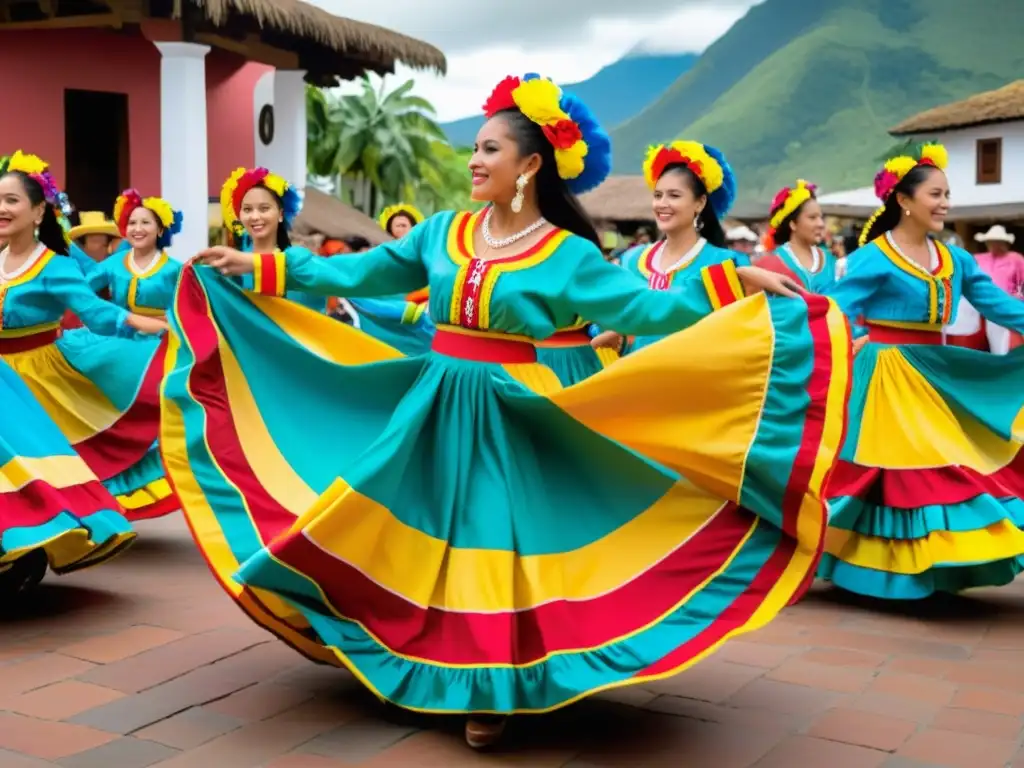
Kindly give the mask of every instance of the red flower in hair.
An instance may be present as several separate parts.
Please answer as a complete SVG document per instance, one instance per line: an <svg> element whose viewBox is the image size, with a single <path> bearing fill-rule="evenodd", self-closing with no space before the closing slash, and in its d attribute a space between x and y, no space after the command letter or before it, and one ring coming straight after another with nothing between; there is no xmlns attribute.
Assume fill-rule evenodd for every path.
<svg viewBox="0 0 1024 768"><path fill-rule="evenodd" d="M564 119L553 125L542 126L542 131L554 148L558 150L565 150L570 148L579 141L582 140L582 133L577 123L568 119Z"/></svg>
<svg viewBox="0 0 1024 768"><path fill-rule="evenodd" d="M658 154L652 167L652 176L655 180L660 178L666 168L671 165L682 164L686 166L699 178L703 180L703 169L702 164L682 155L678 150L671 148L666 148Z"/></svg>
<svg viewBox="0 0 1024 768"><path fill-rule="evenodd" d="M269 171L265 168L260 167L247 171L238 181L232 196L232 203L236 217L240 213L242 201L247 192L261 183L269 175Z"/></svg>
<svg viewBox="0 0 1024 768"><path fill-rule="evenodd" d="M788 186L779 191L773 200L770 209L772 211L776 211L782 208L792 191Z"/></svg>
<svg viewBox="0 0 1024 768"><path fill-rule="evenodd" d="M127 231L128 222L133 211L137 208L142 206L142 197L138 190L132 188L123 191L121 196L124 202L119 213L119 218L116 224L123 237Z"/></svg>
<svg viewBox="0 0 1024 768"><path fill-rule="evenodd" d="M513 97L513 92L521 83L520 78L513 76L508 76L498 83L483 106L483 111L486 118L490 118L500 111L518 108Z"/></svg>

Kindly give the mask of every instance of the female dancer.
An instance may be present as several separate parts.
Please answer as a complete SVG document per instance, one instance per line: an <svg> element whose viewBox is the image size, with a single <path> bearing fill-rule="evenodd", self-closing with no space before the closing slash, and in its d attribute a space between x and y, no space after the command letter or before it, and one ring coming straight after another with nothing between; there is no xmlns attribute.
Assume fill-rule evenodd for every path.
<svg viewBox="0 0 1024 768"><path fill-rule="evenodd" d="M0 420L0 601L4 604L34 587L44 576L48 566L58 573L66 573L103 562L124 550L135 538L117 503L76 453L19 377L4 361L0 359L0 401L7 416ZM0 349L5 342L0 335Z"/></svg>
<svg viewBox="0 0 1024 768"><path fill-rule="evenodd" d="M622 265L630 272L643 278L653 290L665 291L693 278L697 290L704 291L701 280L709 283L724 276L720 265L729 262L742 266L750 266L749 257L726 249L726 238L721 223L736 198L736 182L733 170L719 149L691 141L679 141L650 148L643 167L644 176L653 193L653 207L658 228L665 237L652 244L633 248L623 256ZM595 347L613 347L622 350L623 354L645 347L659 340L661 335L642 336L629 341L615 331L607 331L594 338Z"/></svg>
<svg viewBox="0 0 1024 768"><path fill-rule="evenodd" d="M385 208L381 213L378 219L379 226L395 239L400 239L424 220L424 216L415 206L404 203L400 203Z"/></svg>
<svg viewBox="0 0 1024 768"><path fill-rule="evenodd" d="M75 262L66 256L67 243L55 208L66 201L43 162L37 157L16 152L0 170L0 237L9 243L0 253L0 356L12 367L89 466L133 513L175 504L166 481L148 482L146 472L160 461L151 451L158 433L158 388L162 370L150 364L153 349L133 338L107 339L102 356L90 354L76 343L58 337L59 322L67 309L72 311L94 332L110 336L134 336L135 331L155 335L166 329L164 321L128 311L96 297Z"/></svg>
<svg viewBox="0 0 1024 768"><path fill-rule="evenodd" d="M244 249L264 253L299 251L309 253L308 249L292 244L289 233L295 218L301 210L302 202L296 189L283 178L261 167L250 169L238 168L231 174L222 187L220 198L223 220L234 241ZM287 291L285 298L322 314L327 312L327 298L300 291Z"/></svg>
<svg viewBox="0 0 1024 768"><path fill-rule="evenodd" d="M128 189L114 203L114 218L120 235L130 248L126 253L116 253L100 263L78 260L92 291L108 297L117 305L139 315L163 319L171 302L181 265L164 252L181 228L183 216L160 197L143 198L137 190ZM87 328L65 331L61 340L61 348L67 360L78 369L117 368L121 377L135 383L129 390L134 395L133 403L140 401L149 404L148 428L155 437L147 453L130 468L103 480L108 489L118 497L131 521L162 516L178 509L178 503L166 479L155 438L158 423L159 385L162 375L166 345L159 338L147 337L137 340L141 347L128 359L123 355L124 345L120 339L100 336Z"/></svg>
<svg viewBox="0 0 1024 768"><path fill-rule="evenodd" d="M913 599L980 586L1008 584L1021 570L1024 551L1024 516L1021 447L1024 406L1024 369L1017 355L999 356L942 345L942 326L954 320L960 297L965 297L987 318L1015 330L1024 330L1024 304L1001 291L964 250L944 245L932 236L942 231L949 204L945 149L939 145L926 145L917 157L900 156L887 162L875 180L876 193L883 204L864 230L847 274L830 291L850 319L865 317L868 333L855 361L849 430L828 492L832 513L820 575L846 590L878 598Z"/></svg>
<svg viewBox="0 0 1024 768"><path fill-rule="evenodd" d="M799 282L805 289L817 293L827 293L845 271L845 260L836 259L822 243L826 230L822 209L816 198L816 186L800 179L794 187L786 187L779 191L773 199L770 210L770 226L765 238L765 247L769 254L757 261L758 266L788 275Z"/></svg>
<svg viewBox="0 0 1024 768"><path fill-rule="evenodd" d="M570 189L594 185L608 169L607 138L585 106L547 79L507 77L489 98L470 164L475 199L492 203L483 213L439 213L404 237L359 255L327 258L208 249L199 259L227 275L257 273L260 293L279 297L288 287L344 296L394 293L429 284L436 331L431 354L405 358L348 326L312 314L294 315L272 298L250 296L206 266L185 268L171 318L176 358L168 370L161 446L197 538L217 576L254 619L315 659L350 667L378 696L419 711L474 713L465 735L474 747L494 742L505 722L485 716L553 710L596 691L670 676L713 650L727 638L763 625L804 588L813 572L826 521L820 491L842 433L849 358L846 324L834 305L821 297L741 300L739 285L789 292L786 278L726 261L712 295L654 291L601 255L598 236ZM537 361L534 344L579 316L642 335L693 327L568 389ZM519 212L511 209L520 175L526 178ZM715 300L734 305L702 320Z"/></svg>

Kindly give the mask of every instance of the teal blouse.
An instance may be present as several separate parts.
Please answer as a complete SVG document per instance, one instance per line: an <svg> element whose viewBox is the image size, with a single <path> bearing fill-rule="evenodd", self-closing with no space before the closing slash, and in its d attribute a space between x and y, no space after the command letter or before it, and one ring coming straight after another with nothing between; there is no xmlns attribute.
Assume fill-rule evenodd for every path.
<svg viewBox="0 0 1024 768"><path fill-rule="evenodd" d="M938 330L955 321L960 298L964 297L986 318L999 325L1024 333L1024 302L1011 296L997 286L967 251L935 241L939 262L934 270L927 270L901 255L883 236L850 254L847 274L827 292L852 322L865 321Z"/></svg>
<svg viewBox="0 0 1024 768"><path fill-rule="evenodd" d="M147 269L140 272L132 265L132 251L117 252L101 262L94 262L79 249L74 258L83 272L90 287L96 292L106 289L114 303L135 313L151 316L162 316L171 303L181 267L180 263L161 252Z"/></svg>
<svg viewBox="0 0 1024 768"><path fill-rule="evenodd" d="M806 289L814 293L823 294L828 293L834 286L837 280L837 269L838 261L832 253L826 248L818 246L818 250L821 255L822 261L817 271L813 273L805 267L796 256L788 243L776 249L776 254L790 270L803 284Z"/></svg>
<svg viewBox="0 0 1024 768"><path fill-rule="evenodd" d="M581 316L628 334L666 334L685 328L709 314L717 304L740 298L734 260L730 259L717 266L725 279L715 282L723 291L651 291L644 281L605 260L596 245L564 230L554 229L528 250L501 259L479 260L473 253L473 235L482 214L444 212L429 218L403 238L361 253L322 258L302 249L256 257L254 286L262 294L283 295L286 289L324 295L368 297L413 291L429 284L429 316L435 324L520 335L540 340L576 323Z"/></svg>
<svg viewBox="0 0 1024 768"><path fill-rule="evenodd" d="M750 260L746 255L706 243L692 260L667 274L662 273L654 266L665 241L659 241L650 245L634 247L624 254L621 261L622 267L632 274L643 279L653 290L666 291L672 288L703 293L710 288L706 284L711 273L709 269L729 262L737 267L750 266ZM625 345L622 354L627 354L652 344L667 335L661 334L638 336Z"/></svg>
<svg viewBox="0 0 1024 768"><path fill-rule="evenodd" d="M73 259L58 255L45 248L43 253L27 271L10 281L0 285L0 334L15 335L52 330L58 327L65 311L70 310L89 328L99 335L135 335L133 330L127 325L128 311L98 297Z"/></svg>

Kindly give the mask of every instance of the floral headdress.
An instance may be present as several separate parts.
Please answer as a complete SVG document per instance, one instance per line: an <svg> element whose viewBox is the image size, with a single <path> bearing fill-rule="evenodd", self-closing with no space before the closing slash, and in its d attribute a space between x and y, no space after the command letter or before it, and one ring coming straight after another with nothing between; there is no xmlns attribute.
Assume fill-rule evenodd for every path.
<svg viewBox="0 0 1024 768"><path fill-rule="evenodd" d="M514 109L539 126L547 139L553 145L558 174L573 194L581 194L599 185L611 171L611 144L610 139L587 106L571 94L563 92L552 80L530 73L522 77L508 76L497 85L483 106L484 116L489 119L499 112Z"/></svg>
<svg viewBox="0 0 1024 768"><path fill-rule="evenodd" d="M150 210L157 218L163 230L157 241L157 247L161 249L169 247L174 236L181 231L183 220L182 213L173 209L164 199L157 197L143 198L137 190L129 189L122 192L115 201L113 212L114 220L122 237L126 237L128 222L133 211L140 207Z"/></svg>
<svg viewBox="0 0 1024 768"><path fill-rule="evenodd" d="M882 169L876 174L874 182L875 195L883 203L870 218L862 231L858 242L861 247L866 244L867 236L878 217L882 215L888 202L896 187L910 171L919 166L931 166L944 171L948 164L948 152L942 144L928 143L921 146L918 156L902 155L887 160Z"/></svg>
<svg viewBox="0 0 1024 768"><path fill-rule="evenodd" d="M409 217L412 221L414 225L421 223L424 219L424 215L414 206L406 203L399 203L394 205L388 206L383 210L378 218L378 222L382 229L387 231L390 220L396 215L403 214Z"/></svg>
<svg viewBox="0 0 1024 768"><path fill-rule="evenodd" d="M73 212L67 195L61 190L49 169L49 165L36 155L25 154L18 150L12 155L0 159L0 176L12 172L21 172L39 184L43 191L45 202L52 207L67 239L70 226L69 216Z"/></svg>
<svg viewBox="0 0 1024 768"><path fill-rule="evenodd" d="M643 173L648 186L653 190L657 182L668 166L680 164L684 165L700 179L708 193L708 201L713 211L719 219L724 218L732 206L736 195L736 181L734 172L721 151L716 148L693 141L677 141L667 145L660 145L649 147L643 166Z"/></svg>
<svg viewBox="0 0 1024 768"><path fill-rule="evenodd" d="M770 207L770 217L769 227L764 240L764 245L767 250L774 250L776 243L775 237L781 225L803 205L814 197L818 187L802 179L798 179L795 187L786 187L780 190L774 197Z"/></svg>
<svg viewBox="0 0 1024 768"><path fill-rule="evenodd" d="M289 229L303 206L298 191L283 178L260 166L254 169L238 168L232 173L222 187L220 198L223 219L226 227L239 239L244 233L244 228L239 218L243 198L253 188L259 186L264 187L282 199L284 222Z"/></svg>

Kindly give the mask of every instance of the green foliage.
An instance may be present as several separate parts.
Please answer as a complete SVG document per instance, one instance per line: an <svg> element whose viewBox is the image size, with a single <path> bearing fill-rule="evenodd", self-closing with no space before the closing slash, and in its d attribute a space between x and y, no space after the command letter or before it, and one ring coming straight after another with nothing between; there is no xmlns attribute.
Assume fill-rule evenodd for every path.
<svg viewBox="0 0 1024 768"><path fill-rule="evenodd" d="M364 75L359 93L338 95L308 86L306 94L309 173L314 176L343 180L343 186L369 192L358 197L359 206L369 215L375 215L390 203L409 202L430 212L451 207L469 191L468 173L463 160L461 178L457 171L460 159L434 118L435 110L430 102L413 94L414 80L386 92L383 81L378 89Z"/></svg>
<svg viewBox="0 0 1024 768"><path fill-rule="evenodd" d="M889 127L925 109L1000 86L1024 74L1024 50L1016 41L1016 31L1024 27L1024 4L1016 0L977 0L967 12L961 0L836 0L811 4L802 0L769 0L756 7L708 50L692 71L677 81L659 101L614 133L617 173L636 173L647 145L681 135L721 147L737 171L741 203L766 203L777 189L799 177L810 178L828 191L869 185L881 158L902 145L887 134Z"/></svg>

